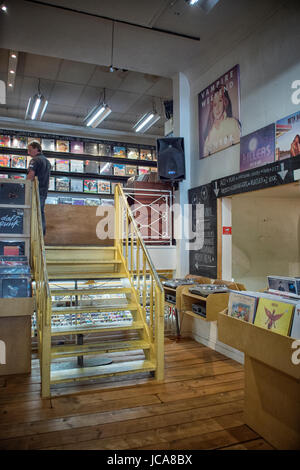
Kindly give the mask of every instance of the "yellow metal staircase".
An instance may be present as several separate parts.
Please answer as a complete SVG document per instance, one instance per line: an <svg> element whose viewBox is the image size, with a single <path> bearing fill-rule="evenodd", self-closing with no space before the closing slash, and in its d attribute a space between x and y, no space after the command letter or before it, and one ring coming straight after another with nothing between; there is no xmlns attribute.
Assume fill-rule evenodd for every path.
<svg viewBox="0 0 300 470"><path fill-rule="evenodd" d="M71 246L67 247L44 247L40 219L39 201L36 181L33 193L31 255L36 287L36 309L38 332L38 345L42 383L42 397L49 397L51 385L63 382L96 379L94 378L145 372L152 372L157 380L163 380L164 368L163 346L164 338L164 300L163 289L139 232L121 187L117 186L115 190L115 212L114 245L106 247ZM92 356L97 356L99 363L106 353L110 355L105 365L85 365ZM138 351L144 355L143 360L133 360L134 356L126 354L130 351ZM77 364L69 360L77 357Z"/></svg>

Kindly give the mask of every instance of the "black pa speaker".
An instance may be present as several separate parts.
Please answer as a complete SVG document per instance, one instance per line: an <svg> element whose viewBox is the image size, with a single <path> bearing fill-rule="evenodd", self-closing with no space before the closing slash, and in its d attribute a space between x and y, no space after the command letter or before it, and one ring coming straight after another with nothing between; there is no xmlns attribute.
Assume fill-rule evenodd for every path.
<svg viewBox="0 0 300 470"><path fill-rule="evenodd" d="M184 144L184 139L180 137L172 137L168 138L163 138L157 139L157 154L158 170L158 174L161 180L170 181L181 181L185 179L185 167Z"/></svg>

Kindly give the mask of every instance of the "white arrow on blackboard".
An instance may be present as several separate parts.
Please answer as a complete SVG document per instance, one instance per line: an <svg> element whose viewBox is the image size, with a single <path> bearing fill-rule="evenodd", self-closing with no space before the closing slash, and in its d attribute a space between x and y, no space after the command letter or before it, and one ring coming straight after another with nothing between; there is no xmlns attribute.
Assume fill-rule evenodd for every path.
<svg viewBox="0 0 300 470"><path fill-rule="evenodd" d="M215 189L214 190L216 197L218 197L219 191L218 187L217 186L217 182L215 182Z"/></svg>
<svg viewBox="0 0 300 470"><path fill-rule="evenodd" d="M287 173L288 173L288 170L284 170L284 163L279 164L281 165L281 171L279 172L278 173L283 181L284 181L285 178Z"/></svg>

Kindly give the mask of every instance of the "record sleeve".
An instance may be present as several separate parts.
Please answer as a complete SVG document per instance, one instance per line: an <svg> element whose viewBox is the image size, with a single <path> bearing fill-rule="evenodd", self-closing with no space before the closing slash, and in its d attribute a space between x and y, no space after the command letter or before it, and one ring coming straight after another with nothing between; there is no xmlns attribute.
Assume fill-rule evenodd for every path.
<svg viewBox="0 0 300 470"><path fill-rule="evenodd" d="M152 152L152 157L153 161L157 161L157 155L156 150L153 149Z"/></svg>
<svg viewBox="0 0 300 470"><path fill-rule="evenodd" d="M72 205L79 205L84 206L85 204L85 199L81 198L72 198Z"/></svg>
<svg viewBox="0 0 300 470"><path fill-rule="evenodd" d="M55 151L55 140L53 139L42 139L42 150L45 151Z"/></svg>
<svg viewBox="0 0 300 470"><path fill-rule="evenodd" d="M10 147L11 143L11 139L10 136L6 135L0 135L0 147Z"/></svg>
<svg viewBox="0 0 300 470"><path fill-rule="evenodd" d="M97 156L98 154L98 145L97 143L89 142L85 142L84 145L84 153L89 155L93 155Z"/></svg>
<svg viewBox="0 0 300 470"><path fill-rule="evenodd" d="M83 142L77 141L71 141L70 145L71 147L71 148L70 152L76 154L83 154L84 152L84 146Z"/></svg>
<svg viewBox="0 0 300 470"><path fill-rule="evenodd" d="M295 307L294 315L293 318L292 323L291 334L290 336L295 339L300 339L300 303L298 303Z"/></svg>
<svg viewBox="0 0 300 470"><path fill-rule="evenodd" d="M10 155L0 155L0 167L10 167Z"/></svg>
<svg viewBox="0 0 300 470"><path fill-rule="evenodd" d="M141 149L140 152L140 159L143 160L152 160L152 153L151 149Z"/></svg>
<svg viewBox="0 0 300 470"><path fill-rule="evenodd" d="M61 140L57 140L56 143L56 151L61 152L69 152L69 141Z"/></svg>
<svg viewBox="0 0 300 470"><path fill-rule="evenodd" d="M138 148L128 147L127 150L127 158L130 159L139 159L139 150Z"/></svg>
<svg viewBox="0 0 300 470"><path fill-rule="evenodd" d="M0 174L0 178L3 179L8 179L8 175L6 174Z"/></svg>
<svg viewBox="0 0 300 470"><path fill-rule="evenodd" d="M67 204L72 205L72 198L70 197L59 197L58 200L58 204Z"/></svg>
<svg viewBox="0 0 300 470"><path fill-rule="evenodd" d="M137 167L135 166L130 165L126 165L125 170L125 175L128 176L132 176L137 175Z"/></svg>
<svg viewBox="0 0 300 470"><path fill-rule="evenodd" d="M98 189L97 180L90 180L86 179L85 181L84 179L84 192L91 193L97 193L98 191Z"/></svg>
<svg viewBox="0 0 300 470"><path fill-rule="evenodd" d="M12 147L17 148L26 148L27 146L27 137L19 136L14 136L12 139Z"/></svg>
<svg viewBox="0 0 300 470"><path fill-rule="evenodd" d="M107 193L109 194L111 189L110 186L110 182L106 180L98 180L98 193Z"/></svg>
<svg viewBox="0 0 300 470"><path fill-rule="evenodd" d="M57 205L58 201L58 198L54 197L47 197L46 202L46 204L53 205Z"/></svg>
<svg viewBox="0 0 300 470"><path fill-rule="evenodd" d="M255 325L269 330L275 333L287 336L289 334L293 312L294 310L294 305L287 302L283 302L271 299L261 297L259 300L254 322Z"/></svg>
<svg viewBox="0 0 300 470"><path fill-rule="evenodd" d="M73 192L83 192L83 180L78 178L71 178L71 183L70 190Z"/></svg>
<svg viewBox="0 0 300 470"><path fill-rule="evenodd" d="M49 183L48 190L51 191L55 191L55 177L50 177L49 179Z"/></svg>
<svg viewBox="0 0 300 470"><path fill-rule="evenodd" d="M138 174L141 175L147 174L149 172L149 168L148 167L144 167L140 166L138 168Z"/></svg>
<svg viewBox="0 0 300 470"><path fill-rule="evenodd" d="M126 158L126 148L122 146L113 146L113 157L122 158Z"/></svg>
<svg viewBox="0 0 300 470"><path fill-rule="evenodd" d="M76 173L84 173L84 162L81 160L70 160L70 171Z"/></svg>
<svg viewBox="0 0 300 470"><path fill-rule="evenodd" d="M98 153L101 156L111 156L111 146L106 144L99 144Z"/></svg>
<svg viewBox="0 0 300 470"><path fill-rule="evenodd" d="M3 256L24 256L25 250L25 243L24 241L4 240L0 240L0 255Z"/></svg>
<svg viewBox="0 0 300 470"><path fill-rule="evenodd" d="M112 163L106 162L101 162L100 165L100 174L103 175L112 175L113 167Z"/></svg>
<svg viewBox="0 0 300 470"><path fill-rule="evenodd" d="M49 160L51 167L51 171L54 171L55 169L55 158L48 158L47 156L48 161Z"/></svg>
<svg viewBox="0 0 300 470"><path fill-rule="evenodd" d="M85 205L88 206L97 206L101 205L101 201L100 199L92 198L87 198L85 201Z"/></svg>
<svg viewBox="0 0 300 470"><path fill-rule="evenodd" d="M125 165L119 164L114 164L114 175L117 176L125 176Z"/></svg>
<svg viewBox="0 0 300 470"><path fill-rule="evenodd" d="M69 160L64 160L56 159L56 171L65 172L69 172Z"/></svg>
<svg viewBox="0 0 300 470"><path fill-rule="evenodd" d="M56 191L60 191L69 192L69 189L70 179L66 177L56 177Z"/></svg>
<svg viewBox="0 0 300 470"><path fill-rule="evenodd" d="M41 138L35 137L28 137L27 141L27 145L31 144L32 142L36 142L40 144L41 146Z"/></svg>
<svg viewBox="0 0 300 470"><path fill-rule="evenodd" d="M23 234L23 227L24 211L23 209L5 208L0 208L0 234L6 233Z"/></svg>
<svg viewBox="0 0 300 470"><path fill-rule="evenodd" d="M16 179L26 179L26 176L28 175L24 174L13 174L11 177L11 178Z"/></svg>
<svg viewBox="0 0 300 470"><path fill-rule="evenodd" d="M0 198L1 204L18 205L24 205L25 203L25 184L13 183L0 183Z"/></svg>
<svg viewBox="0 0 300 470"><path fill-rule="evenodd" d="M2 298L16 298L31 297L31 276L7 276L0 280L0 292Z"/></svg>
<svg viewBox="0 0 300 470"><path fill-rule="evenodd" d="M11 155L11 168L20 168L25 169L26 167L26 163L27 157L25 156Z"/></svg>
<svg viewBox="0 0 300 470"><path fill-rule="evenodd" d="M94 160L86 160L85 163L85 168L84 172L87 173L91 173L98 174L98 162Z"/></svg>
<svg viewBox="0 0 300 470"><path fill-rule="evenodd" d="M234 292L230 292L229 296L228 309L228 315L235 318L251 323L253 323L255 315L257 303L257 298L252 296L240 293Z"/></svg>

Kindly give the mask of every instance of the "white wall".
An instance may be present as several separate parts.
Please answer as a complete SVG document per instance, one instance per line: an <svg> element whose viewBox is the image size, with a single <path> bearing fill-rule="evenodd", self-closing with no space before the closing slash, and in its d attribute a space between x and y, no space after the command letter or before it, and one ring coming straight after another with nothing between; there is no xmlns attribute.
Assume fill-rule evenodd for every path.
<svg viewBox="0 0 300 470"><path fill-rule="evenodd" d="M197 67L186 71L190 81L191 97L191 186L195 187L210 182L211 180L239 172L239 144L199 161L199 154L198 139L198 94L204 89L236 64L240 64L241 110L242 135L246 135L279 119L299 110L300 106L292 103L291 98L291 85L293 81L300 78L300 31L299 27L300 7L300 2L290 1L265 23L263 27L256 31L221 59L204 74L198 76ZM199 70L204 66L199 57Z"/></svg>
<svg viewBox="0 0 300 470"><path fill-rule="evenodd" d="M208 183L212 180L239 172L239 156L240 146L236 145L199 161L198 132L198 94L204 89L236 64L240 64L241 109L242 134L245 135L294 112L298 111L300 107L293 104L291 100L291 85L294 80L300 79L300 31L299 27L300 9L300 1L287 1L284 6L266 21L263 26L255 31L220 60L210 67L204 74L200 72L204 68L199 56L199 64L184 72L190 81L191 134L190 173L191 188ZM208 324L200 320L189 319L184 329L198 341L222 352L230 357L234 357L238 360L242 360L241 354L217 341L217 324ZM290 227L293 231L294 224ZM243 215L247 218L247 212Z"/></svg>
<svg viewBox="0 0 300 470"><path fill-rule="evenodd" d="M260 290L267 287L267 275L300 276L300 192L299 190L299 198L283 198L255 197L247 198L236 196L232 198L232 271L234 279L244 284L248 290Z"/></svg>

